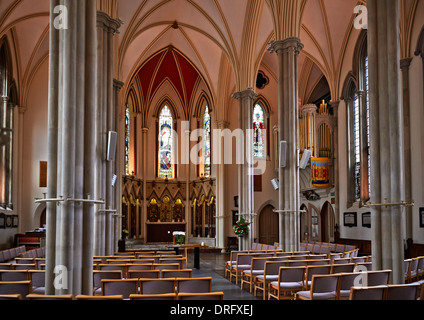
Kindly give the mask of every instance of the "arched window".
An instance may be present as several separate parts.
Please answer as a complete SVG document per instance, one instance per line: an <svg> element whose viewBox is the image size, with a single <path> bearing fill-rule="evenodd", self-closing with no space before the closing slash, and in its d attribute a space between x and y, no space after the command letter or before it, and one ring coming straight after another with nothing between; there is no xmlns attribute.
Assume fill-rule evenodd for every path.
<svg viewBox="0 0 424 320"><path fill-rule="evenodd" d="M159 120L159 136L158 169L158 178L174 178L174 149L173 144L174 120L170 109L166 104L162 109L160 113Z"/></svg>
<svg viewBox="0 0 424 320"><path fill-rule="evenodd" d="M254 108L253 113L253 131L254 129L253 136L253 154L255 158L266 158L266 145L265 122L265 112L263 106L259 103L257 103Z"/></svg>
<svg viewBox="0 0 424 320"><path fill-rule="evenodd" d="M211 116L209 112L209 108L206 104L205 109L203 116L203 139L204 143L203 166L203 175L208 178L211 174Z"/></svg>
<svg viewBox="0 0 424 320"><path fill-rule="evenodd" d="M350 73L345 83L343 96L346 103L347 111L348 139L348 170L349 174L348 179L348 205L352 205L355 202L363 203L369 200L371 191L370 180L370 129L369 125L370 121L368 71L367 39L365 31L360 37L355 51L353 64L354 66L354 71Z"/></svg>

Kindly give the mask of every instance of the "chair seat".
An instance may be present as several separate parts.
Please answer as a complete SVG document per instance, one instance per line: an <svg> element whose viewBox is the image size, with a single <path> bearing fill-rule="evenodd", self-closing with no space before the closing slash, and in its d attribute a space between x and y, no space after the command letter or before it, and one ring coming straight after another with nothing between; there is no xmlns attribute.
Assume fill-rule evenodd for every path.
<svg viewBox="0 0 424 320"><path fill-rule="evenodd" d="M264 274L264 270L247 270L243 271L243 273L249 275L253 275L257 276L258 275L262 275Z"/></svg>
<svg viewBox="0 0 424 320"><path fill-rule="evenodd" d="M45 294L45 287L33 287L32 292L34 294Z"/></svg>
<svg viewBox="0 0 424 320"><path fill-rule="evenodd" d="M266 281L278 281L279 276L277 275L270 275L266 276ZM264 275L261 275L257 276L257 279L262 280L264 280L265 275L264 277Z"/></svg>
<svg viewBox="0 0 424 320"><path fill-rule="evenodd" d="M235 266L233 267L239 270L246 270L251 268L251 266L249 265L237 265L239 266Z"/></svg>
<svg viewBox="0 0 424 320"><path fill-rule="evenodd" d="M278 287L278 286L282 289L295 289L302 288L303 285L302 282L283 282L273 281L275 282L271 282L271 286Z"/></svg>
<svg viewBox="0 0 424 320"><path fill-rule="evenodd" d="M336 297L336 292L332 291L334 292L318 293L314 293L312 299L313 300L326 300L335 299ZM311 299L311 292L309 291L301 291L296 293L298 294L296 295L309 299Z"/></svg>
<svg viewBox="0 0 424 320"><path fill-rule="evenodd" d="M350 296L350 290L340 290L339 295L340 293L340 297L347 298L351 297Z"/></svg>

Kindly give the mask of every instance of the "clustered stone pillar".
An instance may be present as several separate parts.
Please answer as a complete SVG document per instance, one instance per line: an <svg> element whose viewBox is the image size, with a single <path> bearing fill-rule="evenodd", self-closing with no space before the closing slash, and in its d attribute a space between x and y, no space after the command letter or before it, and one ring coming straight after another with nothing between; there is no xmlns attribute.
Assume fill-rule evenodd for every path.
<svg viewBox="0 0 424 320"><path fill-rule="evenodd" d="M254 208L253 177L254 172L253 153L253 136L252 132L253 126L253 103L257 96L257 95L250 87L249 89L235 93L233 98L238 100L239 104L239 128L243 134L243 141L238 140L237 151L237 161L239 165L238 174L239 213L239 218L243 218L250 223L250 231L248 235L239 239L239 250L250 250L254 239L254 215L255 217Z"/></svg>
<svg viewBox="0 0 424 320"><path fill-rule="evenodd" d="M399 5L397 0L389 0L383 1L369 0L367 4L369 17L368 32L369 78L370 102L370 136L371 158L371 195L373 235L372 242L373 268L377 270L382 269L392 269L391 281L396 284L404 283L404 227L405 219L403 206L398 204L404 201L403 154L403 140L400 83L399 22Z"/></svg>
<svg viewBox="0 0 424 320"><path fill-rule="evenodd" d="M96 72L96 0L88 0L83 2L67 0L52 0L50 10L50 48L48 134L48 199L65 199L58 203L47 201L46 294L92 294L94 210L94 204L90 202L74 201L73 199L93 199L94 195L95 168L97 156L95 134L96 85L97 81ZM66 28L56 24L55 8L60 5L66 7Z"/></svg>
<svg viewBox="0 0 424 320"><path fill-rule="evenodd" d="M95 255L112 255L116 246L116 241L114 242L115 225L113 215L113 211L117 206L114 187L112 185L112 180L116 170L116 161L107 161L108 133L111 131L117 132L115 120L116 113L115 109L113 69L113 36L118 30L121 24L119 20L113 19L103 12L97 11L97 49L98 63L97 74L98 79L97 88L97 111L96 134L97 142L96 189L95 193L96 199L105 199L105 205L97 207L95 218Z"/></svg>
<svg viewBox="0 0 424 320"><path fill-rule="evenodd" d="M299 167L298 168L299 154L299 141L298 128L299 124L298 91L298 77L297 62L298 56L303 47L298 37L291 37L286 39L272 42L270 48L270 52L276 52L278 59L278 93L279 97L278 102L278 111L279 141L287 141L286 168L279 168L279 206L278 210L280 222L280 237L279 235L280 248L286 251L296 251L299 247L299 220L300 198Z"/></svg>

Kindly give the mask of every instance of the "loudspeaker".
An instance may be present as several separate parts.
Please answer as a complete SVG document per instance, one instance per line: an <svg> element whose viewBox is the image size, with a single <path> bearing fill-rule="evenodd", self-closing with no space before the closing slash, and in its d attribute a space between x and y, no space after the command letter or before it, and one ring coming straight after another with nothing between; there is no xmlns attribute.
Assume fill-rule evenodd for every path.
<svg viewBox="0 0 424 320"><path fill-rule="evenodd" d="M311 151L305 149L301 160L299 166L302 169L306 169L307 166L310 159L312 155Z"/></svg>
<svg viewBox="0 0 424 320"><path fill-rule="evenodd" d="M117 132L111 131L109 131L108 136L107 155L106 161L114 161L115 159L117 144Z"/></svg>
<svg viewBox="0 0 424 320"><path fill-rule="evenodd" d="M275 178L276 179L271 180L271 182L275 190L279 190L279 179Z"/></svg>
<svg viewBox="0 0 424 320"><path fill-rule="evenodd" d="M287 165L287 143L286 141L282 141L280 142L279 159L279 164L280 168L285 168Z"/></svg>

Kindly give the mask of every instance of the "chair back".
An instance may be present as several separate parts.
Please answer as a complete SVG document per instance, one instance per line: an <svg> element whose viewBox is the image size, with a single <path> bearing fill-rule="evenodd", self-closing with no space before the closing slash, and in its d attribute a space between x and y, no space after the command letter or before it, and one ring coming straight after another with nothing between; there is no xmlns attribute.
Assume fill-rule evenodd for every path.
<svg viewBox="0 0 424 320"><path fill-rule="evenodd" d="M280 266L281 267L285 267L287 262L285 261L268 261L265 263L264 272L264 276L267 277L265 276L279 275Z"/></svg>
<svg viewBox="0 0 424 320"><path fill-rule="evenodd" d="M331 266L329 265L325 265L323 266L308 266L306 270L306 281L312 281L312 277L315 275L329 275L331 270Z"/></svg>
<svg viewBox="0 0 424 320"><path fill-rule="evenodd" d="M352 286L350 295L349 300L364 300L368 301L373 300L384 300L385 294L387 287L388 286L378 286L376 287L353 287Z"/></svg>
<svg viewBox="0 0 424 320"><path fill-rule="evenodd" d="M169 300L177 300L177 295L174 293L169 293L165 294L144 294L130 295L130 300L152 300L156 301Z"/></svg>
<svg viewBox="0 0 424 320"><path fill-rule="evenodd" d="M279 272L279 277L278 281L279 283L284 282L301 282L303 286L303 284L305 279L306 267L280 267Z"/></svg>
<svg viewBox="0 0 424 320"><path fill-rule="evenodd" d="M143 294L156 294L175 293L175 279L171 278L167 278L169 279L140 279L140 293Z"/></svg>
<svg viewBox="0 0 424 320"><path fill-rule="evenodd" d="M3 282L0 282L0 295L16 294L20 294L21 295L23 300L26 300L27 295L32 293L32 288L31 281L23 281L5 282L1 281Z"/></svg>
<svg viewBox="0 0 424 320"><path fill-rule="evenodd" d="M331 264L329 259L324 259L320 260L310 260L308 263L308 265L313 266L313 265L318 266L329 265Z"/></svg>
<svg viewBox="0 0 424 320"><path fill-rule="evenodd" d="M206 293L179 293L177 299L180 300L197 300L195 301L204 300L223 300L224 296L224 292L210 292Z"/></svg>
<svg viewBox="0 0 424 320"><path fill-rule="evenodd" d="M336 292L337 290L338 283L339 279L339 275L335 275L329 274L331 275L313 275L312 279L311 288L311 292L316 293L321 293Z"/></svg>
<svg viewBox="0 0 424 320"><path fill-rule="evenodd" d="M177 292L180 293L204 293L211 292L212 286L212 278L210 277L204 277L202 278L178 278L176 279L177 285Z"/></svg>
<svg viewBox="0 0 424 320"><path fill-rule="evenodd" d="M152 269L152 264L127 264L127 272L132 271L153 270Z"/></svg>
<svg viewBox="0 0 424 320"><path fill-rule="evenodd" d="M192 276L192 269L181 269L179 270L162 270L161 275L162 278L191 278Z"/></svg>
<svg viewBox="0 0 424 320"><path fill-rule="evenodd" d="M275 259L265 258L253 258L251 264L251 270L264 270L265 268L265 263L268 261L276 261Z"/></svg>
<svg viewBox="0 0 424 320"><path fill-rule="evenodd" d="M66 295L52 295L34 294L31 294L27 295L27 300L46 300L50 301L59 300L74 300L74 298L72 294Z"/></svg>
<svg viewBox="0 0 424 320"><path fill-rule="evenodd" d="M177 264L153 264L153 270L176 270L180 269L180 264L176 263Z"/></svg>
<svg viewBox="0 0 424 320"><path fill-rule="evenodd" d="M43 270L31 270L28 272L29 278L29 280L31 280L33 288L44 288L45 286L45 271Z"/></svg>
<svg viewBox="0 0 424 320"><path fill-rule="evenodd" d="M237 256L237 266L244 265L251 265L252 261L253 257L254 259L254 254L240 254L238 255Z"/></svg>
<svg viewBox="0 0 424 320"><path fill-rule="evenodd" d="M35 270L37 267L35 263L31 264L15 264L14 266L14 270L21 270L26 271L31 270Z"/></svg>
<svg viewBox="0 0 424 320"><path fill-rule="evenodd" d="M82 295L77 295L75 298L75 300L112 300L123 300L123 296L122 295L108 296L97 296L99 295L94 296Z"/></svg>
<svg viewBox="0 0 424 320"><path fill-rule="evenodd" d="M139 270L141 271L135 270L130 270L132 271L128 271L128 279L138 279L142 278L147 279L156 279L160 278L160 275L161 271L159 270Z"/></svg>
<svg viewBox="0 0 424 320"><path fill-rule="evenodd" d="M113 295L122 295L124 299L128 299L131 294L138 294L138 279L121 279L117 280L103 279L101 281L102 295L106 296Z"/></svg>
<svg viewBox="0 0 424 320"><path fill-rule="evenodd" d="M28 277L28 271L18 270L2 270L4 271L0 271L0 281L23 281L30 280Z"/></svg>
<svg viewBox="0 0 424 320"><path fill-rule="evenodd" d="M397 285L389 285L387 289L387 293L386 300L390 300L399 301L403 300L408 301L416 301L418 298L421 285L417 283L413 284Z"/></svg>
<svg viewBox="0 0 424 320"><path fill-rule="evenodd" d="M94 289L97 289L101 288L102 283L100 282L103 280L118 280L123 278L122 271L118 270L111 271L97 270L93 270L93 285Z"/></svg>
<svg viewBox="0 0 424 320"><path fill-rule="evenodd" d="M382 270L380 271L368 271L367 274L367 282L368 280L367 286L373 287L372 286L388 285L390 280L391 270Z"/></svg>
<svg viewBox="0 0 424 320"><path fill-rule="evenodd" d="M354 271L355 265L355 264L350 263L348 264L333 264L332 267L331 272L332 274L343 273L350 273Z"/></svg>

